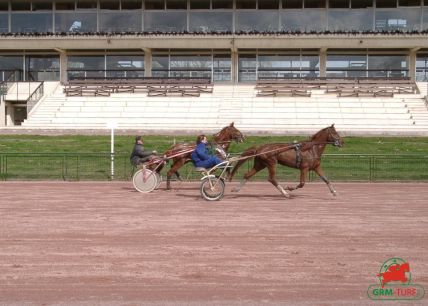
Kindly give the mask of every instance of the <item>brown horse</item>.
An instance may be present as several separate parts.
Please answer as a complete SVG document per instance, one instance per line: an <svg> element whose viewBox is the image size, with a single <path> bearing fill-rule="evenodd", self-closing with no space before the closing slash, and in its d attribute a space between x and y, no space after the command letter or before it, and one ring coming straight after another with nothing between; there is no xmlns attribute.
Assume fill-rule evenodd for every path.
<svg viewBox="0 0 428 306"><path fill-rule="evenodd" d="M312 136L310 140L297 143L282 143L266 144L259 146L249 148L241 155L242 159L240 159L233 169L229 177L231 181L238 168L247 160L254 157L254 167L245 174L239 186L232 191L236 192L240 190L243 185L253 176L258 172L267 167L269 174L268 181L272 183L285 197L290 197L286 190L290 191L301 188L305 185L305 180L308 173L311 170L315 171L319 176L327 185L333 195L336 195L336 191L325 176L321 167L321 157L327 144L331 144L335 146L342 147L344 143L342 139L337 132L334 124L321 130ZM300 169L300 183L295 187L288 186L285 189L279 185L276 179L276 163L293 168Z"/></svg>
<svg viewBox="0 0 428 306"><path fill-rule="evenodd" d="M167 190L171 189L170 181L173 174L175 174L180 181L180 176L178 170L185 164L191 160L191 153L195 148L197 144L183 143L173 145L173 146L164 153L165 157L177 155L176 157L172 158L173 163L170 169L167 173ZM227 153L229 149L230 145L232 141L241 142L246 138L243 135L238 129L234 127L233 121L229 126L224 127L221 131L214 135L213 136L213 140L211 143L217 151L223 154ZM182 152L185 154L180 154ZM222 151L226 153L220 152ZM161 169L157 170L160 171Z"/></svg>

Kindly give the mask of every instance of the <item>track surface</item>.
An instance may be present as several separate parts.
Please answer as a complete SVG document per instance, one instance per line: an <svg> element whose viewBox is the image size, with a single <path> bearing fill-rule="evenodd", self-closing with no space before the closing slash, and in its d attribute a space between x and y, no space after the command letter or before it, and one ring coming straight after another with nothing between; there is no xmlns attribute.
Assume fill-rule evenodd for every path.
<svg viewBox="0 0 428 306"><path fill-rule="evenodd" d="M413 281L428 289L428 184L401 184L397 183L355 184L346 183L334 184L340 196L334 198L323 184L311 183L294 193L291 199L285 199L268 183L248 183L239 194L230 193L230 188L237 183L228 185L224 199L218 202L208 202L199 197L199 183L175 183L177 190L170 192L161 189L149 194L141 194L134 191L130 182L2 182L0 188L0 305L234 305L238 304L255 305L267 304L308 305L361 305L382 303L369 300L366 293L369 285L380 283L376 276L382 263L391 257L401 257L409 262ZM428 303L426 296L418 305Z"/></svg>

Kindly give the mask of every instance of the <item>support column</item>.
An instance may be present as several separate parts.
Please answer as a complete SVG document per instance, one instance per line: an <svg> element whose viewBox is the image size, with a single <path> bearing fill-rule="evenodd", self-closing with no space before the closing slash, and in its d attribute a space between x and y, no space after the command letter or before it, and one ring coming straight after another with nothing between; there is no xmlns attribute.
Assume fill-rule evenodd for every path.
<svg viewBox="0 0 428 306"><path fill-rule="evenodd" d="M232 83L238 83L238 54L237 50L232 48L231 51L231 79Z"/></svg>
<svg viewBox="0 0 428 306"><path fill-rule="evenodd" d="M6 113L5 102L3 100L3 95L0 94L0 127L6 126Z"/></svg>
<svg viewBox="0 0 428 306"><path fill-rule="evenodd" d="M60 53L60 81L63 85L64 84L68 82L68 72L67 74L68 59L67 55L65 51L61 50Z"/></svg>
<svg viewBox="0 0 428 306"><path fill-rule="evenodd" d="M326 48L322 48L321 50L320 48L320 77L326 77L326 70L327 54L327 50Z"/></svg>
<svg viewBox="0 0 428 306"><path fill-rule="evenodd" d="M152 75L152 49L144 48L144 70L145 68L144 76L147 77L151 77Z"/></svg>
<svg viewBox="0 0 428 306"><path fill-rule="evenodd" d="M411 49L409 53L409 76L414 82L416 79L416 59L417 49Z"/></svg>

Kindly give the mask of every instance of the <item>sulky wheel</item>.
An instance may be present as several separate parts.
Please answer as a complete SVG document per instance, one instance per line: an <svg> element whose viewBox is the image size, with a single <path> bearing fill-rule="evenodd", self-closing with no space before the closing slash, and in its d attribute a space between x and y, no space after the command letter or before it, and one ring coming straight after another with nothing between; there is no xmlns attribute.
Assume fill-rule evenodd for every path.
<svg viewBox="0 0 428 306"><path fill-rule="evenodd" d="M139 170L133 175L133 182L134 188L138 191L142 193L147 193L152 191L156 188L157 184L157 178L155 174L150 170L144 168Z"/></svg>
<svg viewBox="0 0 428 306"><path fill-rule="evenodd" d="M223 197L225 189L225 184L223 180L219 178L215 177L207 177L202 180L200 190L202 197L209 201L214 201L219 200Z"/></svg>

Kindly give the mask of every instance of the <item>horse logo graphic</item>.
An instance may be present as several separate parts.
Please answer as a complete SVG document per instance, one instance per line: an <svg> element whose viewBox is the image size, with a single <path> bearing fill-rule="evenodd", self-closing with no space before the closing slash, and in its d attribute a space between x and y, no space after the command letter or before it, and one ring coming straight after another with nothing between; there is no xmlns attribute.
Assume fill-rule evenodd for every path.
<svg viewBox="0 0 428 306"><path fill-rule="evenodd" d="M396 263L398 259L393 259L391 264L390 265L386 264L382 266L381 271L385 268L386 270L385 272L381 272L377 275L380 279L382 287L383 289L385 285L386 284L392 282L399 281L402 283L408 283L409 280L410 282L410 269L409 264L408 262L400 263ZM406 276L406 273L409 273L409 277Z"/></svg>

